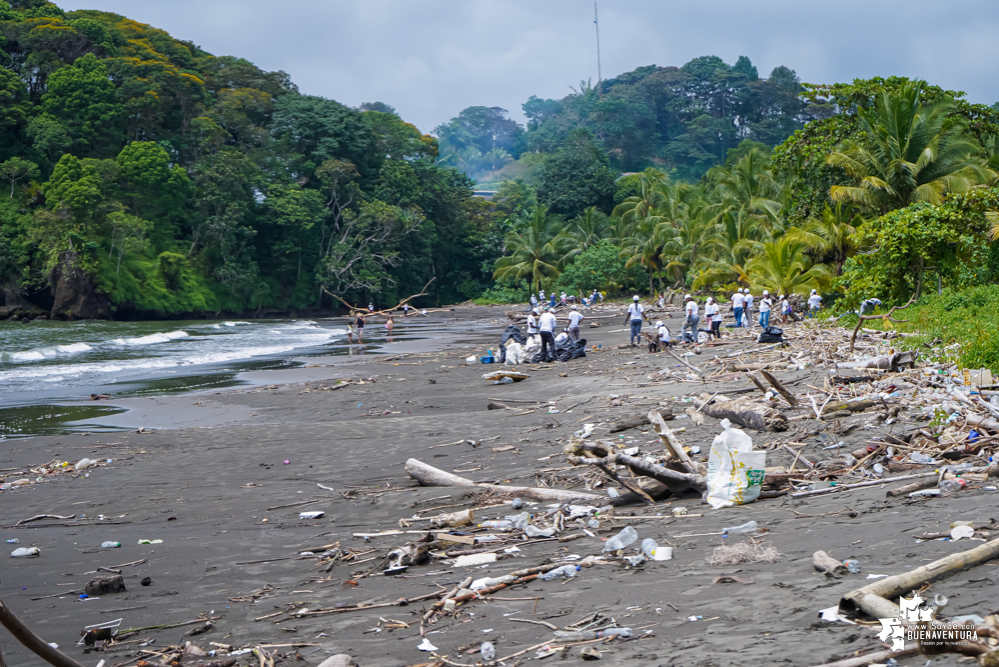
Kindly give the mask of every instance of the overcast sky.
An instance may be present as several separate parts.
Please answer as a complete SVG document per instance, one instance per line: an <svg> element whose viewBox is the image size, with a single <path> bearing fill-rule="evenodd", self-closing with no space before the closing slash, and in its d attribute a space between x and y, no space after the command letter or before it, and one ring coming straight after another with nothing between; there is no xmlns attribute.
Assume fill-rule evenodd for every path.
<svg viewBox="0 0 999 667"><path fill-rule="evenodd" d="M297 0L290 2L255 0L54 0L65 9L102 9L159 27L214 54L245 57L263 69L288 71L303 93L329 97L352 106L378 100L395 106L402 117L427 132L470 105L501 106L522 120L520 105L530 96L561 98L582 80L598 78L592 2L583 0ZM697 56L718 55L731 64L741 55L749 56L763 77L779 64L793 68L804 82L827 83L894 74L922 78L945 88L967 91L969 101L991 104L999 100L999 53L994 44L999 30L999 2L988 0L942 3L935 0L810 0L601 0L599 4L603 76L608 78L643 65L680 65Z"/></svg>

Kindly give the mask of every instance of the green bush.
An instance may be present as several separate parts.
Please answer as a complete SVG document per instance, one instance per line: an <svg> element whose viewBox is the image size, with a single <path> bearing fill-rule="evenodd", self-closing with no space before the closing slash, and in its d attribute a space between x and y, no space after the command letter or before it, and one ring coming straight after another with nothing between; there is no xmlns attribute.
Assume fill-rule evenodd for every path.
<svg viewBox="0 0 999 667"><path fill-rule="evenodd" d="M496 285L484 291L474 302L479 305L505 304L524 303L528 302L530 297L526 288L519 287L515 288L504 286Z"/></svg>
<svg viewBox="0 0 999 667"><path fill-rule="evenodd" d="M640 291L646 284L646 273L638 264L628 270L625 266L626 260L620 257L620 248L609 240L604 239L577 255L572 264L563 271L558 280L555 292L563 290L568 293L588 295L595 289L606 293L610 296L625 291Z"/></svg>
<svg viewBox="0 0 999 667"><path fill-rule="evenodd" d="M985 368L999 374L999 292L994 285L981 285L960 290L944 289L941 295L925 296L916 304L903 311L897 311L893 317L907 322L893 326L903 331L918 332L920 336L906 337L903 346L920 350L926 355L928 350L922 344L939 339L944 342L933 345L933 349L940 349L953 343L961 343L958 362L962 367L974 369ZM864 322L866 327L884 329L885 325L881 319Z"/></svg>

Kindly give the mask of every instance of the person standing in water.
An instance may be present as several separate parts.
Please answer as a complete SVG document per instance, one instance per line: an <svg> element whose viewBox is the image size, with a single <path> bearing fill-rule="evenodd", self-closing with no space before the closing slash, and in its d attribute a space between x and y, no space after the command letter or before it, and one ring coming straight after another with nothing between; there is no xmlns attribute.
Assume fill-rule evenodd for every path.
<svg viewBox="0 0 999 667"><path fill-rule="evenodd" d="M391 335L394 327L394 322L393 317L391 313L389 313L386 322L386 329L389 335Z"/></svg>
<svg viewBox="0 0 999 667"><path fill-rule="evenodd" d="M569 315L569 320L568 333L572 340L578 342L580 339L580 328L579 324L582 319L584 319L583 315L579 312L577 307L575 304L571 306L571 311Z"/></svg>
<svg viewBox="0 0 999 667"><path fill-rule="evenodd" d="M355 328L357 332L358 338L358 343L363 345L363 337L365 322L364 318L363 313L359 313L354 323Z"/></svg>

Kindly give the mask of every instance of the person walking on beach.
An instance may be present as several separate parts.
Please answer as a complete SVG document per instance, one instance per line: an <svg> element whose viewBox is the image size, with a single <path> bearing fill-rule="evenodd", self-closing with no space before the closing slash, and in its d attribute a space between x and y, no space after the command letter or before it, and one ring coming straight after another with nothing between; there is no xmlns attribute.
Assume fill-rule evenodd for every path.
<svg viewBox="0 0 999 667"><path fill-rule="evenodd" d="M779 297L781 312L781 317L782 325L786 325L791 312L790 304L788 300L784 294Z"/></svg>
<svg viewBox="0 0 999 667"><path fill-rule="evenodd" d="M769 325L770 318L773 302L769 294L768 290L764 290L760 303L760 315L759 322L762 328L766 329Z"/></svg>
<svg viewBox="0 0 999 667"><path fill-rule="evenodd" d="M753 313L754 297L750 292L749 288L744 288L744 315L747 327L753 327Z"/></svg>
<svg viewBox="0 0 999 667"><path fill-rule="evenodd" d="M539 331L539 322L538 324L539 311L537 308L533 308L527 319L527 336L529 337L538 335Z"/></svg>
<svg viewBox="0 0 999 667"><path fill-rule="evenodd" d="M744 302L744 298L740 287L732 296L732 304L734 315L736 328L743 327Z"/></svg>
<svg viewBox="0 0 999 667"><path fill-rule="evenodd" d="M541 348L540 357L542 362L549 361L554 361L558 358L555 349L554 332L557 326L557 319L549 306L541 316L539 326L542 347Z"/></svg>
<svg viewBox="0 0 999 667"><path fill-rule="evenodd" d="M696 302L691 295L687 294L684 298L685 307L685 319L681 334L681 339L684 343L688 341L688 334L691 336L690 341L696 345L698 341L699 308Z"/></svg>
<svg viewBox="0 0 999 667"><path fill-rule="evenodd" d="M816 316L821 308L822 304L822 298L818 293L816 289L812 289L810 297L808 298L809 314L810 318Z"/></svg>
<svg viewBox="0 0 999 667"><path fill-rule="evenodd" d="M705 319L710 328L711 334L716 339L720 339L720 333L721 317L720 308L712 297L708 297L706 303L704 310Z"/></svg>
<svg viewBox="0 0 999 667"><path fill-rule="evenodd" d="M354 323L355 328L357 332L358 338L358 343L363 345L363 335L364 331L365 321L363 313L359 313Z"/></svg>
<svg viewBox="0 0 999 667"><path fill-rule="evenodd" d="M579 312L576 305L572 305L570 314L569 315L569 321L568 332L571 339L578 342L580 339L580 328L579 324L582 319L584 319L583 315Z"/></svg>
<svg viewBox="0 0 999 667"><path fill-rule="evenodd" d="M529 305L530 303L530 308L533 309L537 308L538 302L537 297L532 293L531 295Z"/></svg>
<svg viewBox="0 0 999 667"><path fill-rule="evenodd" d="M402 306L402 307L404 314L404 318L408 318L408 311L410 307L408 303Z"/></svg>
<svg viewBox="0 0 999 667"><path fill-rule="evenodd" d="M633 348L636 344L636 341L640 341L641 337L642 319L648 320L644 307L640 303L640 297L634 294L632 303L628 308L625 324L630 323L630 343Z"/></svg>

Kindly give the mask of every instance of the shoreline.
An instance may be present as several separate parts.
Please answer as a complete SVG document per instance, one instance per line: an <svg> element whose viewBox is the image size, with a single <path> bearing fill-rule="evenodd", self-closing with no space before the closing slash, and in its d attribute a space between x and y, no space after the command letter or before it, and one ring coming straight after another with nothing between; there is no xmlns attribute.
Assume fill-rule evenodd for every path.
<svg viewBox="0 0 999 667"><path fill-rule="evenodd" d="M885 499L884 485L801 500L786 498L712 511L696 496L621 508L599 520L600 527L572 542L525 540L484 569L434 561L393 577L380 575L381 554L420 535L399 534L402 519L416 529L426 524L412 519L473 506L480 489L419 487L404 472L410 458L477 480L560 488L580 483L581 471L564 463L562 447L585 422L627 446L655 452L659 438L646 425L609 435L611 423L667 405L678 418L671 425L685 444L699 446L701 461L721 426L711 417L699 425L686 414L690 395L743 388L746 379L710 383L648 378L658 370L679 365L672 358L619 347L626 338L604 325L584 331L589 344L603 347L571 362L520 367L531 376L523 382L498 387L480 378L490 367L463 365L472 340L449 341L441 348L310 369L318 375L335 370L365 380L336 391L298 384L259 385L212 395L217 411L255 411L261 421L211 426L11 440L0 443L5 469L89 456L103 462L88 474L57 474L42 483L0 494L7 512L2 537L42 549L39 559L12 559L0 584L0 597L37 633L87 663L133 663L141 642L155 649L187 640L208 650L212 641L241 647L275 643L290 662L314 667L330 654L349 653L364 667L401 667L434 661L418 648L420 619L431 602L395 606L392 601L430 595L465 579L492 576L564 557L600 554L604 539L628 525L674 550L673 560L632 568L613 563L586 568L567 581L534 581L466 607L428 628L427 638L454 662L475 663L479 655L466 653L488 639L502 656L552 640L549 628L509 620L517 617L565 626L596 612L636 630L636 639L597 645L611 665L812 665L880 645L873 628L820 621L817 615L870 574L895 574L969 547L966 542L913 541L914 534L944 530L956 518L987 524L995 492L972 490L923 502ZM85 657L74 645L83 626L119 618L129 628L178 623L211 616L217 628L207 635L184 638L184 628L142 631L110 652ZM753 520L766 530L761 539L781 552L780 562L718 567L704 562L714 548L737 538L721 538L722 528ZM969 571L933 586L952 598L948 613L979 613L995 593L981 572ZM83 600L76 594L97 568L138 562L121 568L128 592ZM832 580L813 570L810 554L819 549L861 562L863 573ZM781 438L800 437L802 455L815 461L831 456L812 427L802 421ZM702 349L701 361L751 347L748 335L736 331L724 347ZM19 644L4 642L4 656L11 667L38 664ZM506 323L505 312L489 309L479 320L495 342ZM331 566L314 555L336 543L356 560ZM476 522L512 513L485 498L475 511ZM195 395L170 396L174 412L202 410ZM12 524L40 514L76 515L78 520ZM865 441L879 430L865 427L842 437L848 447ZM771 448L766 466L788 465L793 457ZM746 431L760 450L774 440L774 434ZM547 661L575 665L578 647ZM723 573L754 583L713 583ZM941 656L933 665L956 666L958 656ZM334 610L314 616L287 613L302 609ZM514 409L489 409L488 403L506 400ZM321 518L299 518L306 509L326 512ZM119 541L120 549L100 550L104 540ZM779 371L781 379L798 379L801 371ZM822 370L812 369L808 383L821 382ZM248 654L239 658L240 667L259 662ZM670 516L677 505L689 510L685 517ZM546 511L545 503L526 503L532 511ZM390 629L380 618L404 622ZM353 611L359 605L388 605Z"/></svg>

